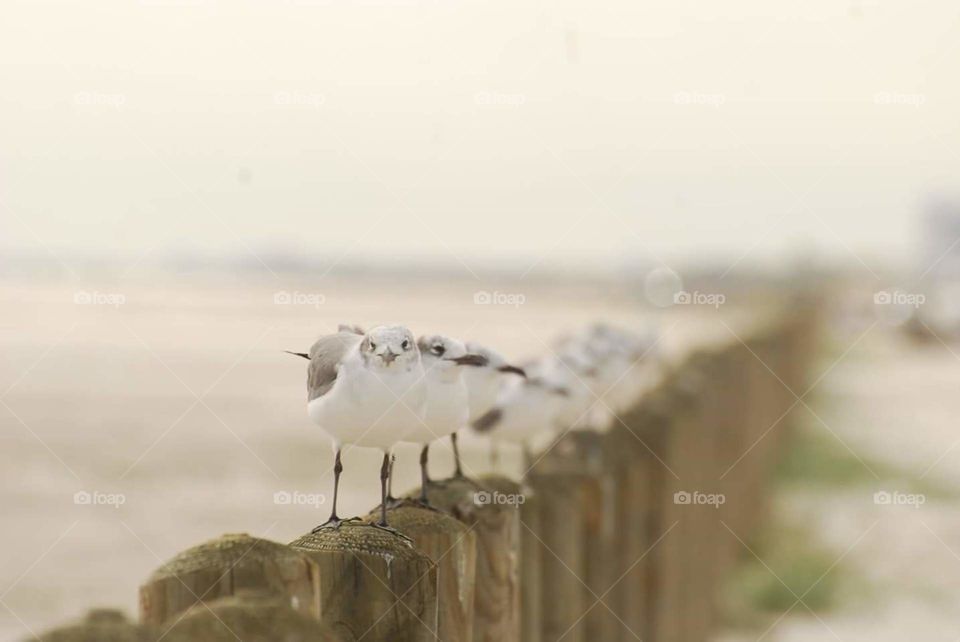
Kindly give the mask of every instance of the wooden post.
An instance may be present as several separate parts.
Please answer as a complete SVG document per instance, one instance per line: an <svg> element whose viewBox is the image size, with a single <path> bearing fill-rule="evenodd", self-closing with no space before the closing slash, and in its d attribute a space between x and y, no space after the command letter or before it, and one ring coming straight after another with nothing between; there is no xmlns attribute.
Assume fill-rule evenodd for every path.
<svg viewBox="0 0 960 642"><path fill-rule="evenodd" d="M540 500L535 490L528 484L521 489L525 499L520 509L521 531L521 577L520 581L521 591L520 605L521 613L521 641L526 642L545 642L541 636L542 626L543 593L542 578L543 550L536 534L541 531L541 511Z"/></svg>
<svg viewBox="0 0 960 642"><path fill-rule="evenodd" d="M669 525L664 527L660 519L660 496L668 473L662 460L666 455L662 446L666 420L653 411L645 396L636 407L623 417L624 423L616 425L607 436L606 445L615 475L615 551L617 555L615 585L607 602L622 622L619 640L653 639L656 587L654 574L657 552L664 538L673 536L664 534Z"/></svg>
<svg viewBox="0 0 960 642"><path fill-rule="evenodd" d="M694 429L687 456L690 462L689 485L707 499L707 503L692 504L686 508L693 526L693 541L687 556L688 575L685 582L690 599L690 612L687 618L684 639L693 642L705 642L713 631L719 585L718 566L722 561L721 542L731 536L722 526L728 502L733 499L727 496L720 481L721 465L718 442L723 423L723 405L720 397L719 378L725 375L720 350L710 349L692 354L687 363L688 374L697 383L691 392L697 396L697 403L691 414Z"/></svg>
<svg viewBox="0 0 960 642"><path fill-rule="evenodd" d="M368 640L409 640L414 642L435 640L437 628L437 573L433 562L400 537L363 523L345 523L338 529L305 534L290 544L293 549L307 554L318 566L320 620L356 637Z"/></svg>
<svg viewBox="0 0 960 642"><path fill-rule="evenodd" d="M451 479L441 486L434 486L428 489L429 500L435 506L450 513L477 534L473 637L473 642L518 642L520 638L520 513L517 505L494 503L491 496L495 490L505 494L520 494L519 485L504 478L487 478L476 482L466 479Z"/></svg>
<svg viewBox="0 0 960 642"><path fill-rule="evenodd" d="M744 497L739 495L726 472L741 454L740 449L742 421L737 412L739 391L743 385L737 366L739 344L728 344L715 354L708 365L711 395L707 402L710 431L711 468L709 476L716 489L724 498L724 502L717 510L709 511L712 517L710 534L712 547L712 562L709 568L713 590L710 596L714 621L718 614L720 585L733 566L742 548L726 528L734 528L736 514ZM741 447L746 450L749 443Z"/></svg>
<svg viewBox="0 0 960 642"><path fill-rule="evenodd" d="M607 508L610 536L607 542L610 569L605 586L600 588L598 595L604 596L604 605L596 608L611 609L605 615L613 620L615 626L606 639L623 640L633 636L626 628L642 638L645 619L643 589L643 555L644 538L642 478L639 474L643 469L640 443L633 435L636 413L625 413L622 418L629 428L616 421L603 440L604 459L609 477L609 494Z"/></svg>
<svg viewBox="0 0 960 642"><path fill-rule="evenodd" d="M388 511L390 525L412 539L417 550L425 554L437 566L438 626L437 635L440 640L469 642L473 639L474 599L476 579L477 534L449 514L416 506L412 503Z"/></svg>
<svg viewBox="0 0 960 642"><path fill-rule="evenodd" d="M140 589L140 621L151 626L158 626L197 603L231 595L243 588L268 590L289 597L296 610L315 619L319 618L320 608L316 566L308 557L281 544L243 534L228 534L182 552L156 570Z"/></svg>
<svg viewBox="0 0 960 642"><path fill-rule="evenodd" d="M289 599L271 593L241 590L236 595L193 606L174 622L163 639L172 642L235 642L239 639L245 642L274 642L278 640L285 642L356 642L356 637L336 632L332 627L323 625L315 619L291 608Z"/></svg>
<svg viewBox="0 0 960 642"><path fill-rule="evenodd" d="M607 448L609 434L592 431L579 430L566 433L547 458L548 465L563 469L579 476L582 523L583 567L584 573L582 578L586 613L584 619L586 640L615 640L619 635L623 625L611 605L613 599L608 592L626 568L618 568L619 557L617 548L618 532L621 527L616 510L617 503L615 453ZM637 531L632 537L639 537Z"/></svg>
<svg viewBox="0 0 960 642"><path fill-rule="evenodd" d="M686 487L691 478L685 451L691 439L692 427L689 412L694 399L681 393L680 378L682 373L678 371L669 374L653 397L654 411L667 419L662 426L662 458L669 470L658 471L656 483L659 528L663 532L670 531L654 552L655 575L653 633L649 638L661 642L680 642L683 638L684 619L686 615L687 597L684 593L686 576L686 555L689 550L691 539L689 512L678 498L680 493L692 492Z"/></svg>
<svg viewBox="0 0 960 642"><path fill-rule="evenodd" d="M542 471L538 469L528 474L528 480L538 498L540 511L538 523L539 531L532 532L541 545L542 573L542 622L541 637L545 640L557 640L562 637L565 642L585 642L586 624L581 617L589 606L586 602L584 583L586 568L584 557L584 520L582 494L582 477L579 473Z"/></svg>
<svg viewBox="0 0 960 642"><path fill-rule="evenodd" d="M700 366L701 355L692 353L678 369L673 389L676 419L674 423L673 446L670 462L678 477L681 496L672 495L665 499L677 505L678 533L681 543L679 561L680 570L678 607L679 621L677 625L678 639L687 642L701 642L701 638L707 603L704 567L711 562L707 558L707 546L704 542L704 533L709 506L696 503L698 498L712 494L711 482L705 474L709 455L706 451L706 431L704 425L704 405L709 383Z"/></svg>
<svg viewBox="0 0 960 642"><path fill-rule="evenodd" d="M95 609L90 611L82 621L44 632L37 637L27 638L32 642L83 642L98 641L121 642L154 642L159 635L157 631L131 622L121 611L112 609Z"/></svg>

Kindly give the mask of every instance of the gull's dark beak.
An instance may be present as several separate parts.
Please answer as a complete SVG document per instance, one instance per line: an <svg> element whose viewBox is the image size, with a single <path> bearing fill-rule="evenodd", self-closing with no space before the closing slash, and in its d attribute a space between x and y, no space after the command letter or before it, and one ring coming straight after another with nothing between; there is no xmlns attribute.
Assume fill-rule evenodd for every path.
<svg viewBox="0 0 960 642"><path fill-rule="evenodd" d="M472 366L479 367L488 365L489 361L485 356L477 354L466 354L459 357L446 359L447 360L455 363L461 366Z"/></svg>
<svg viewBox="0 0 960 642"><path fill-rule="evenodd" d="M310 356L306 353L295 352L289 351L283 351L285 352L292 355L301 357L305 359L309 360Z"/></svg>
<svg viewBox="0 0 960 642"><path fill-rule="evenodd" d="M525 370L519 367L508 364L500 367L497 369L499 372L516 374L524 378L528 377L527 376Z"/></svg>
<svg viewBox="0 0 960 642"><path fill-rule="evenodd" d="M393 362L399 355L387 349L385 352L380 355L384 362L384 363L389 364Z"/></svg>

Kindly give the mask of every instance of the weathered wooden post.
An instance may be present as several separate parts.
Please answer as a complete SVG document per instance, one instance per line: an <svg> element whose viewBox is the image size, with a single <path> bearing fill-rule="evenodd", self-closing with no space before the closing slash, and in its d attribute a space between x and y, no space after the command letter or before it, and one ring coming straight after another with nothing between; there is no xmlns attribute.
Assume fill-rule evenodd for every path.
<svg viewBox="0 0 960 642"><path fill-rule="evenodd" d="M641 426L643 439L650 451L656 455L657 465L647 466L644 478L647 488L643 494L647 526L644 537L648 545L662 537L658 544L651 548L645 559L646 569L643 586L643 612L645 619L641 637L646 640L656 640L669 614L671 603L668 577L675 577L675 556L670 549L678 545L678 534L676 530L674 507L663 499L672 493L675 482L673 469L669 467L671 427L669 396L670 376L666 372L659 385L647 394L637 414L636 425Z"/></svg>
<svg viewBox="0 0 960 642"><path fill-rule="evenodd" d="M673 390L676 418L674 425L675 449L671 454L671 465L681 481L679 494L668 499L678 506L678 535L681 542L679 587L680 591L679 610L678 639L687 642L700 642L708 600L704 569L710 562L704 535L707 522L707 505L697 503L706 496L713 495L707 473L709 462L706 404L709 393L709 382L701 364L705 358L702 353L693 353L680 365L675 376Z"/></svg>
<svg viewBox="0 0 960 642"><path fill-rule="evenodd" d="M528 483L520 488L525 500L520 509L521 532L521 576L520 580L521 594L520 600L521 622L521 641L526 642L544 642L542 636L543 587L542 582L543 548L536 534L542 530L540 499L536 492Z"/></svg>
<svg viewBox="0 0 960 642"><path fill-rule="evenodd" d="M587 640L612 640L618 636L622 625L610 606L613 597L605 595L614 584L624 569L617 568L619 558L616 544L619 527L617 512L615 478L619 453L608 449L609 434L585 430L575 430L564 434L545 459L547 468L577 476L580 486L578 496L581 502L583 575L580 579L584 594L585 609L589 609L583 620L583 630Z"/></svg>
<svg viewBox="0 0 960 642"><path fill-rule="evenodd" d="M112 609L95 609L90 611L82 621L53 629L42 633L37 637L27 638L32 642L155 642L161 632L131 622L121 611Z"/></svg>
<svg viewBox="0 0 960 642"><path fill-rule="evenodd" d="M268 590L288 597L294 609L315 619L320 615L317 567L308 557L281 544L243 534L229 534L183 551L156 570L140 589L140 618L143 623L152 626L159 626L199 602L232 595L242 589Z"/></svg>
<svg viewBox="0 0 960 642"><path fill-rule="evenodd" d="M413 540L415 548L426 555L437 567L438 622L437 636L440 640L471 642L473 635L476 577L477 537L475 532L449 514L417 506L412 503L388 511L390 525Z"/></svg>
<svg viewBox="0 0 960 642"><path fill-rule="evenodd" d="M722 462L719 453L720 432L723 428L723 401L718 379L728 374L724 370L721 349L711 348L691 355L686 366L689 375L696 383L693 391L697 398L694 414L694 433L687 455L691 465L690 483L699 497L689 508L694 540L687 556L686 594L690 595L690 612L686 620L684 639L694 642L705 642L713 630L719 584L718 566L722 558L720 542L729 535L721 525L729 498L724 494L720 479Z"/></svg>
<svg viewBox="0 0 960 642"><path fill-rule="evenodd" d="M509 495L520 493L519 484L503 478L486 478L477 482L466 479L451 479L441 486L432 486L427 490L431 504L450 513L476 534L476 580L474 594L473 642L516 642L520 640L520 513L517 504L495 503L493 494L495 490Z"/></svg>
<svg viewBox="0 0 960 642"><path fill-rule="evenodd" d="M270 593L241 590L235 595L195 605L176 618L162 639L171 642L235 642L239 639L248 642L356 642L356 638L345 632L339 632L290 607L290 599Z"/></svg>
<svg viewBox="0 0 960 642"><path fill-rule="evenodd" d="M665 465L666 450L664 444L669 423L666 417L656 411L650 391L624 419L627 426L615 426L609 435L608 448L616 454L610 458L617 465L616 490L616 513L617 517L616 540L618 577L622 576L613 591L612 606L624 625L620 634L620 640L654 639L659 587L656 576L659 551L665 540L677 535L669 532L671 523L664 523L662 500L670 474Z"/></svg>
<svg viewBox="0 0 960 642"><path fill-rule="evenodd" d="M633 431L638 431L637 410L622 414L623 425L617 420L604 437L603 449L610 476L610 494L608 508L611 533L609 548L611 570L606 585L599 590L599 595L607 594L603 601L615 616L616 628L608 639L617 640L632 637L631 631L642 638L645 621L645 600L643 591L645 560L641 559L644 551L646 525L643 519L644 508L643 457L639 451L642 447Z"/></svg>
<svg viewBox="0 0 960 642"><path fill-rule="evenodd" d="M436 640L437 622L437 571L432 561L400 537L363 523L345 523L338 529L305 534L290 544L293 549L307 554L317 565L320 620L359 639L427 641Z"/></svg>
<svg viewBox="0 0 960 642"><path fill-rule="evenodd" d="M694 489L688 487L694 478L689 452L696 437L694 409L697 401L694 384L681 365L668 375L656 393L652 402L657 413L669 418L665 425L662 446L664 454L663 461L670 468L658 481L661 530L672 529L656 549L656 612L653 623L654 633L650 638L663 642L678 642L684 640L685 621L692 603L687 593L689 553L696 537L691 513L687 504Z"/></svg>
<svg viewBox="0 0 960 642"><path fill-rule="evenodd" d="M583 481L580 473L552 469L548 461L542 460L526 477L538 498L540 512L537 526L540 530L532 532L541 545L542 570L541 637L545 640L563 639L568 642L584 642L587 626L582 616L588 606L584 581L586 570L584 555L584 520Z"/></svg>
<svg viewBox="0 0 960 642"><path fill-rule="evenodd" d="M719 584L734 564L741 549L740 545L724 526L736 528L738 511L744 498L739 492L735 483L736 475L730 468L749 444L744 443L743 420L741 413L744 383L739 365L740 345L731 343L716 353L711 366L712 397L710 401L711 413L714 417L712 439L713 463L711 478L725 501L717 510L711 534L713 538L714 560L711 568L714 586L713 605L717 606Z"/></svg>

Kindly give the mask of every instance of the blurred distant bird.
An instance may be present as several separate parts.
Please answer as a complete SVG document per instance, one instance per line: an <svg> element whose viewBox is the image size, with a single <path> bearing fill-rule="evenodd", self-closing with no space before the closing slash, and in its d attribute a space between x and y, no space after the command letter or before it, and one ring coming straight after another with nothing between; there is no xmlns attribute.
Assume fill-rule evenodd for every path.
<svg viewBox="0 0 960 642"><path fill-rule="evenodd" d="M341 450L345 444L380 449L383 453L380 475L381 487L381 519L374 526L397 533L387 525L386 512L387 483L390 471L390 452L395 444L420 429L423 423L427 393L420 353L410 330L401 326L379 326L365 333L355 326L341 326L337 333L320 337L307 353L290 353L309 359L307 383L308 397L308 415L331 439L335 453L333 504L330 519L313 530L338 527L345 521L337 515L337 498L340 475L342 471Z"/></svg>
<svg viewBox="0 0 960 642"><path fill-rule="evenodd" d="M474 342L468 342L465 347L466 354L453 360L460 365L468 366L463 370L463 380L468 391L469 411L466 425L477 421L494 407L502 387L508 379L521 380L527 376L522 368L509 364L504 357L497 352ZM458 435L454 431L451 436L455 460L455 478L463 478L463 474L458 445Z"/></svg>
<svg viewBox="0 0 960 642"><path fill-rule="evenodd" d="M472 432L490 437L495 454L500 443L511 443L521 445L529 462L529 450L532 440L538 435L555 429L569 398L570 390L545 376L544 361L538 361L525 368L527 374L526 378L514 378L504 383L494 404L489 410L471 423Z"/></svg>
<svg viewBox="0 0 960 642"><path fill-rule="evenodd" d="M637 402L644 387L648 385L657 370L649 367L651 363L656 364L659 356L655 350L659 336L649 327L640 332L634 332L603 323L594 323L585 333L588 350L595 355L600 364L599 379L603 388L599 394L614 413L624 412Z"/></svg>

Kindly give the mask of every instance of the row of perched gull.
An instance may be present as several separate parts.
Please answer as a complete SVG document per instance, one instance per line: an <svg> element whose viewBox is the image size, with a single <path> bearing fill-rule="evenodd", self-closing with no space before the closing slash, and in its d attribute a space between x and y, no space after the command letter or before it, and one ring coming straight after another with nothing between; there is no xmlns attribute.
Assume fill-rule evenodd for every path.
<svg viewBox="0 0 960 642"><path fill-rule="evenodd" d="M384 453L381 468L381 515L376 526L395 533L387 524L386 510L395 500L387 494L392 466L391 451L398 442L421 444L421 493L418 503L427 504L429 445L437 439L451 438L455 460L455 477L464 477L457 444L458 433L486 436L495 443L509 442L526 446L538 434L585 428L604 429L635 401L650 375L643 362L655 344L652 334L638 334L600 322L558 341L546 357L516 366L488 347L440 335L415 337L408 328L396 325L379 326L366 331L357 326L341 325L336 333L320 337L307 353L291 353L307 359L308 416L331 438L335 454L333 503L330 518L313 531L338 527L346 521L337 515L337 494L342 471L341 450L348 445L380 449Z"/></svg>

